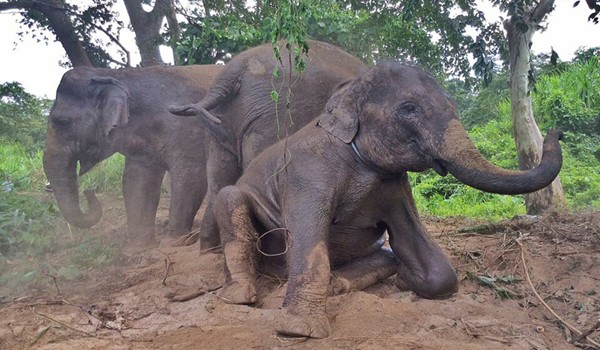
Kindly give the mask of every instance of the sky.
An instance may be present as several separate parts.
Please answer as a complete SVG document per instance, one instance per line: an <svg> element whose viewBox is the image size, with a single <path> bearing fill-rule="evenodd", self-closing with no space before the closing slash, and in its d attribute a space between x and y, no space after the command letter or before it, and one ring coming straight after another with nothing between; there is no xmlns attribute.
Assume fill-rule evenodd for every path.
<svg viewBox="0 0 600 350"><path fill-rule="evenodd" d="M62 76L68 69L59 66L59 61L66 61L66 56L60 43L51 41L46 45L28 37L21 38L16 34L20 31L18 22L19 16L15 11L0 12L0 83L16 81L20 82L28 92L38 96L54 99L56 89ZM590 12L583 1L578 7L573 8L574 0L557 0L555 9L544 22L548 30L534 34L532 50L536 53L549 52L552 46L562 60L568 61L573 57L573 53L580 47L593 47L600 46L600 25L595 25L586 20ZM123 31L121 39L126 47L131 51L133 64L139 63L139 55L136 51L133 33ZM484 8L487 19L493 19L499 12L490 6L488 10ZM127 22L124 8L119 11ZM486 4L490 1L481 1Z"/></svg>

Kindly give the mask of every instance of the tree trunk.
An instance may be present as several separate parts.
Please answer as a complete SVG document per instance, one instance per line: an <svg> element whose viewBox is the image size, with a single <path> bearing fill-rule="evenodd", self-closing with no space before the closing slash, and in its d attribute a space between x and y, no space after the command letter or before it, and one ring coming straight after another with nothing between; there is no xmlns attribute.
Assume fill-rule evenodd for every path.
<svg viewBox="0 0 600 350"><path fill-rule="evenodd" d="M11 9L22 9L30 11L35 11L41 13L48 21L48 27L56 36L57 40L61 43L73 67L86 66L93 66L79 39L72 22L67 12L64 0L22 0L13 2L0 4L0 11Z"/></svg>
<svg viewBox="0 0 600 350"><path fill-rule="evenodd" d="M159 46L163 43L163 39L160 34L163 20L166 17L172 33L173 39L177 41L179 31L175 15L173 0L156 0L155 5L152 11L148 12L144 10L140 0L124 0L125 5L134 31L136 36L136 43L140 51L142 66L162 65L164 62L160 54Z"/></svg>
<svg viewBox="0 0 600 350"><path fill-rule="evenodd" d="M518 155L520 170L527 170L536 167L540 162L542 154L542 147L543 141L542 136L533 116L532 103L528 88L530 65L530 50L531 40L537 26L552 8L554 1L542 1L531 11L525 15L523 19L527 25L527 32L516 26L514 21L506 20L504 26L507 33L510 57L510 80L511 110L514 136ZM539 191L525 195L527 213L533 215L553 210L564 210L566 206L565 196L558 176L551 185Z"/></svg>

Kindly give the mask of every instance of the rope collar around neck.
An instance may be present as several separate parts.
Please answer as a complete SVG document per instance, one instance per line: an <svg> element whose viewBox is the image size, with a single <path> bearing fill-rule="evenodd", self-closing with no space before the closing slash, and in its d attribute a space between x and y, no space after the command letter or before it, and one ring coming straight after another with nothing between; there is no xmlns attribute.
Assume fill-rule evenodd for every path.
<svg viewBox="0 0 600 350"><path fill-rule="evenodd" d="M359 160L359 162L365 165L366 167L383 177L381 178L387 179L396 178L401 176L401 174L393 173L381 168L372 162L363 157L355 143L354 138L350 144L353 151Z"/></svg>

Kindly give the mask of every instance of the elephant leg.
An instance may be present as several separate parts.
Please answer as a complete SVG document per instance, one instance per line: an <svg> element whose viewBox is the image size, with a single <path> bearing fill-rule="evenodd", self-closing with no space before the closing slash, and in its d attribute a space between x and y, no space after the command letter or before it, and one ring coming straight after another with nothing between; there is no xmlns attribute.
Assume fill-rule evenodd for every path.
<svg viewBox="0 0 600 350"><path fill-rule="evenodd" d="M215 201L220 190L226 186L234 185L241 174L241 170L238 165L238 158L215 141L213 139L210 143L209 154L207 164L207 179L208 183L206 200L207 204L204 216L202 222L200 237L200 245L201 251L207 251L216 248L221 244L219 236L219 230L214 211Z"/></svg>
<svg viewBox="0 0 600 350"><path fill-rule="evenodd" d="M192 227L195 215L200 207L206 191L205 171L203 167L187 167L184 165L175 165L171 171L171 192L168 227L167 225L167 233L174 235L178 235L186 233L190 231Z"/></svg>
<svg viewBox="0 0 600 350"><path fill-rule="evenodd" d="M305 204L311 200L304 198L295 198L294 203L288 202L287 214L289 229L292 236L292 243L287 254L289 270L288 286L283 305L284 309L277 319L276 331L284 335L324 338L328 336L331 330L330 324L326 314L326 305L330 280L330 262L327 241L330 223L330 217L325 213ZM317 203L322 201L316 199Z"/></svg>
<svg viewBox="0 0 600 350"><path fill-rule="evenodd" d="M388 223L388 231L390 238L390 244L399 262L399 266L396 279L396 285L402 290L411 290L421 296L430 299L439 299L449 297L458 290L458 281L457 276L448 258L436 242L429 236L420 220L407 178L406 177L404 183L396 193L394 212Z"/></svg>
<svg viewBox="0 0 600 350"><path fill-rule="evenodd" d="M331 280L329 287L329 295L336 295L348 292L352 290L362 290L372 285L393 275L398 271L399 263L394 254L388 247L382 247L376 252L367 256L355 259L333 270Z"/></svg>
<svg viewBox="0 0 600 350"><path fill-rule="evenodd" d="M227 302L237 304L250 304L257 301L256 288L256 272L257 264L255 227L252 222L253 201L249 196L234 186L227 186L220 191L215 204L215 209L218 214L216 218L220 229L225 261L225 270L226 282L219 296Z"/></svg>
<svg viewBox="0 0 600 350"><path fill-rule="evenodd" d="M142 242L153 238L156 214L160 196L161 184L165 171L160 167L153 165L149 166L136 161L126 157L123 179L123 193L127 217L128 239Z"/></svg>

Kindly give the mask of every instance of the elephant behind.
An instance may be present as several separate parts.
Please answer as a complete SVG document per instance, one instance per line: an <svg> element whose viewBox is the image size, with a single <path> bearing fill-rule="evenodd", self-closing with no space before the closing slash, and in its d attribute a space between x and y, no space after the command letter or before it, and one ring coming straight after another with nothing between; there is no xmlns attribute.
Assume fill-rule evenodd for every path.
<svg viewBox="0 0 600 350"><path fill-rule="evenodd" d="M211 249L219 246L218 229L213 214L214 201L219 190L225 186L234 184L250 161L266 148L280 139L292 134L305 125L321 112L330 96L340 84L350 80L367 70L367 66L357 58L332 45L316 41L310 41L305 71L300 74L293 71L288 59L289 50L281 49L282 61L276 61L273 57L273 49L271 44L262 45L246 51L234 57L220 74L204 99L196 104L170 107L171 112L178 115L194 116L199 114L213 137L210 141L207 168L208 191L207 196L207 207L203 221L200 236L202 249ZM278 103L273 102L272 91L279 93ZM289 102L286 96L290 91Z"/></svg>
<svg viewBox="0 0 600 350"><path fill-rule="evenodd" d="M123 190L130 238L142 240L149 237L153 232L162 179L167 170L171 176L171 199L167 231L175 233L183 233L190 230L193 220L206 192L206 162L205 129L200 121L175 117L166 110L170 104L189 103L197 100L198 96L204 96L222 66L206 65L205 66L128 68L115 70L100 68L76 68L65 73L58 87L56 99L49 115L43 163L45 172L53 187L55 196L61 213L69 223L82 228L88 228L98 223L102 215L102 206L92 191L84 191L89 205L89 211L83 213L80 207L78 182L76 170L78 161L80 166L79 176L83 175L99 162L120 151L125 157L125 166L123 178Z"/></svg>

